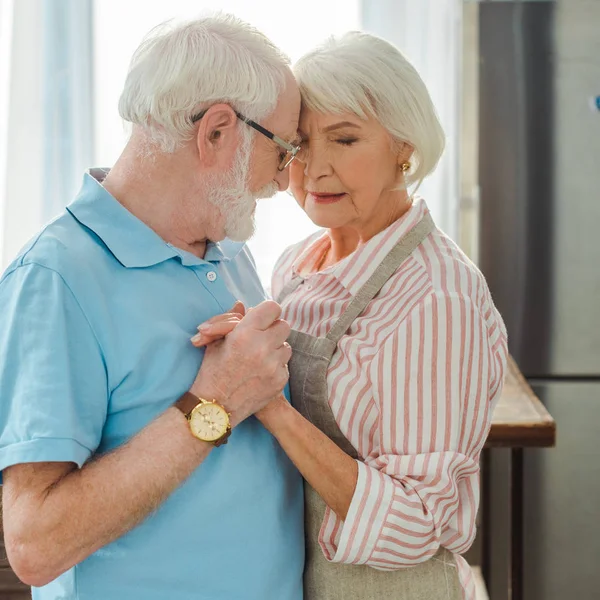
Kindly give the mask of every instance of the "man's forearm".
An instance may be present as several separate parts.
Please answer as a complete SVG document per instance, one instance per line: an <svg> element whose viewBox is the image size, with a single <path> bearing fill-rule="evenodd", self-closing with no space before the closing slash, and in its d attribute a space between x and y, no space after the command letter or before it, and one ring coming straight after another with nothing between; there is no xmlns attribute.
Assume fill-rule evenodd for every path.
<svg viewBox="0 0 600 600"><path fill-rule="evenodd" d="M164 501L201 463L212 449L212 445L199 441L191 435L185 418L177 408L170 408L126 444L112 452L92 460L80 469L68 470L62 477L56 469L65 463L50 463L19 465L6 469L4 475L5 482L4 507L10 518L5 524L5 533L10 560L18 575L32 585L43 585L86 558L91 554L124 534L138 524ZM23 487L10 485L14 469L14 477L23 478L30 477L40 484L35 493L12 495L9 490Z"/></svg>

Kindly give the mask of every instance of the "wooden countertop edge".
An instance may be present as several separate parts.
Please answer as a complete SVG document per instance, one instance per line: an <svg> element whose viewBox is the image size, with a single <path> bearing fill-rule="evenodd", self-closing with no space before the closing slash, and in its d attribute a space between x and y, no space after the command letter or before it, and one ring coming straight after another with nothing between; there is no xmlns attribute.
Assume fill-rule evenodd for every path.
<svg viewBox="0 0 600 600"><path fill-rule="evenodd" d="M535 420L512 421L504 420L495 420L492 416L492 426L484 447L553 447L556 442L556 422L535 394L518 367L511 355L508 361L508 368L507 379L511 377L521 393L524 398L523 402L528 402L537 416Z"/></svg>
<svg viewBox="0 0 600 600"><path fill-rule="evenodd" d="M509 368L516 380L519 386L525 394L527 394L532 402L532 405L535 410L542 419L554 422L554 420L539 399L521 372L518 366L512 357L513 356L509 356Z"/></svg>

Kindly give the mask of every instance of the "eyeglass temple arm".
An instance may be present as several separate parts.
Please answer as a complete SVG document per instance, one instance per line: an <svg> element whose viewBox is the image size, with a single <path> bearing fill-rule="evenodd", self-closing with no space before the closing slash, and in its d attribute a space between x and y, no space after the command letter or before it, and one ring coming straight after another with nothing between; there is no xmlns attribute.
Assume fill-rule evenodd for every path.
<svg viewBox="0 0 600 600"><path fill-rule="evenodd" d="M297 148L293 146L268 130L263 127L259 124L236 111L235 112L236 116L241 120L281 146L290 152L297 153ZM192 124L200 120L206 114L207 110L205 110L191 117Z"/></svg>
<svg viewBox="0 0 600 600"><path fill-rule="evenodd" d="M295 147L285 141L281 138L263 127L259 124L236 111L235 113L238 118L261 133L275 142L284 148L289 151L293 151Z"/></svg>

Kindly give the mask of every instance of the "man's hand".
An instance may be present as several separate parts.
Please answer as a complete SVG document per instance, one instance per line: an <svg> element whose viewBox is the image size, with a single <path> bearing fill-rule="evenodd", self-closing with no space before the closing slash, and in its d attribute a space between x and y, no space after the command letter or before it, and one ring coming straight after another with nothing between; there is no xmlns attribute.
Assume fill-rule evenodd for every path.
<svg viewBox="0 0 600 600"><path fill-rule="evenodd" d="M290 332L290 326L284 321L280 320L281 307L273 301L265 301L250 311L240 320L228 316L224 321L225 329L230 328L234 321L235 325L225 339L214 342L207 347L204 359L197 377L190 391L196 395L222 402L231 415L231 426L236 425L265 406L284 389L289 377L287 365L291 357L291 348L286 342Z"/></svg>

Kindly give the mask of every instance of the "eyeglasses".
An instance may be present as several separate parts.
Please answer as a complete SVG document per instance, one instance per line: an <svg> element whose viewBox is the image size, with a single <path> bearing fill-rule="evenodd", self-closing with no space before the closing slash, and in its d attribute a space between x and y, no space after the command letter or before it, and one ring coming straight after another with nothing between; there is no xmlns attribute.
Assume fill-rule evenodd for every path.
<svg viewBox="0 0 600 600"><path fill-rule="evenodd" d="M286 151L284 154L284 152L280 153L280 162L278 166L278 171L284 171L296 157L301 148L300 146L291 144L285 141L270 131L254 121L235 111L236 116L245 123L271 140ZM204 110L191 118L192 123L199 122L206 113L208 109Z"/></svg>

